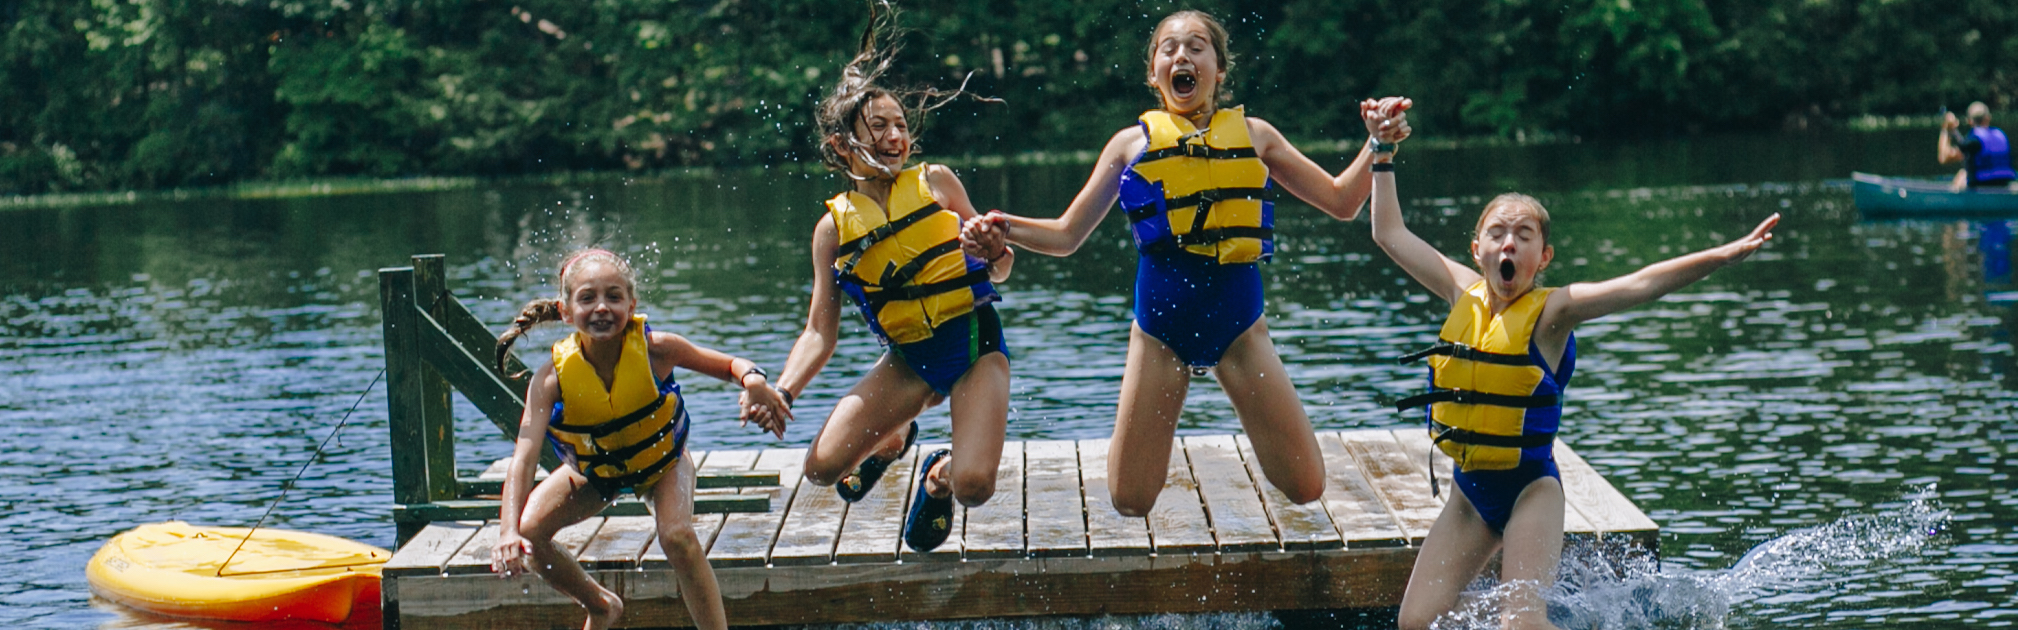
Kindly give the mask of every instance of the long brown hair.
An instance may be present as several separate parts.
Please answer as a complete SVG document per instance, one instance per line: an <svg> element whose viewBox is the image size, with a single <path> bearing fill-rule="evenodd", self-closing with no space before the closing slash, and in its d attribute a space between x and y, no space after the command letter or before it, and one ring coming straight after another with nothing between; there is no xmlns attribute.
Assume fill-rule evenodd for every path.
<svg viewBox="0 0 2018 630"><path fill-rule="evenodd" d="M897 10L886 0L869 0L870 18L862 34L856 55L843 69L841 78L830 92L816 106L815 115L821 161L829 169L854 176L847 157L837 144L888 177L896 176L871 155L872 146L855 137L853 123L862 117L867 104L879 98L890 97L903 109L906 120L923 128L924 115L946 105L964 94L986 102L1003 102L999 99L977 96L965 91L966 81L950 92L931 88L889 88L878 84L902 48L898 38L903 32L896 24ZM913 132L912 151L918 151L917 132Z"/></svg>
<svg viewBox="0 0 2018 630"><path fill-rule="evenodd" d="M527 303L513 321L513 325L498 337L495 356L496 368L501 375L508 372L508 359L513 345L531 329L541 324L561 320L562 299L569 295L571 271L579 269L582 263L593 261L609 264L618 269L635 300L636 275L632 266L620 256L608 250L597 248L574 251L562 262L557 279L560 289L560 297L555 297L535 299ZM523 377L526 373L509 374L513 379Z"/></svg>

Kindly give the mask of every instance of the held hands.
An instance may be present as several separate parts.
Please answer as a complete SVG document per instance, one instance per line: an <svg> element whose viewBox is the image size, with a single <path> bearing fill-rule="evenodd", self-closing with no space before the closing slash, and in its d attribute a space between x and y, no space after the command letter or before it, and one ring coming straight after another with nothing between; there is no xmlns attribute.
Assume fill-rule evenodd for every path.
<svg viewBox="0 0 2018 630"><path fill-rule="evenodd" d="M1777 224L1781 218L1781 214L1775 213L1763 221L1748 235L1724 246L1725 265L1734 264L1745 259L1774 237L1770 232Z"/></svg>
<svg viewBox="0 0 2018 630"><path fill-rule="evenodd" d="M1009 226L1006 217L998 210L992 210L988 213L968 219L962 226L960 235L961 249L967 255L992 262L1006 254L1006 239Z"/></svg>
<svg viewBox="0 0 2018 630"><path fill-rule="evenodd" d="M526 562L532 552L531 543L515 532L505 533L501 532L495 544L491 569L502 578L509 578L530 572L530 565Z"/></svg>
<svg viewBox="0 0 2018 630"><path fill-rule="evenodd" d="M1405 97L1386 97L1379 99L1368 99L1360 103L1361 115L1369 135L1374 141L1386 144L1398 143L1408 137L1412 131L1406 119L1406 111L1412 107L1412 100Z"/></svg>
<svg viewBox="0 0 2018 630"><path fill-rule="evenodd" d="M788 423L793 419L792 411L785 402L781 393L761 376L752 374L745 376L744 389L739 398L741 427L753 421L764 431L782 439ZM760 381L753 386L748 381L752 376Z"/></svg>

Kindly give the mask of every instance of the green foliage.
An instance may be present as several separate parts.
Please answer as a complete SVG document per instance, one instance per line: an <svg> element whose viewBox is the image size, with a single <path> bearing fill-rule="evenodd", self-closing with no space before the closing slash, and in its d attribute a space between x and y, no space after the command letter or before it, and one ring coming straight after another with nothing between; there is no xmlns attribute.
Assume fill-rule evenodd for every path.
<svg viewBox="0 0 2018 630"><path fill-rule="evenodd" d="M853 50L868 11L860 4L827 0L0 0L0 193L207 185L243 179L318 176L492 175L814 161L811 110ZM2018 107L2018 5L2002 0L1573 0L1548 4L1525 0L1203 0L1182 4L1157 0L991 1L903 2L904 48L893 84L967 88L1005 103L959 102L924 120L926 156L1098 149L1107 135L1156 103L1143 84L1143 49L1152 26L1172 9L1199 8L1219 16L1232 32L1234 98L1298 139L1352 142L1362 133L1355 103L1363 98L1400 93L1418 101L1412 120L1421 135L1657 135L1813 125L1865 114L1925 113L1982 99L2001 112Z"/></svg>

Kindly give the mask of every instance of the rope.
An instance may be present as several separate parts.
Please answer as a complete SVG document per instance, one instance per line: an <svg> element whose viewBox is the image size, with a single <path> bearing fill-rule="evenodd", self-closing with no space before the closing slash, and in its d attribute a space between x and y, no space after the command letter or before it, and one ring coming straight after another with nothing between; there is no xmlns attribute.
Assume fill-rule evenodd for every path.
<svg viewBox="0 0 2018 630"><path fill-rule="evenodd" d="M384 376L386 370L382 368L364 390L360 392L358 398L344 415L337 425L291 479L283 484L281 494L271 503L265 512L227 558L219 567L215 575L221 578L226 567L269 517L277 506L286 498L287 494L312 463L320 457L328 445L333 441L368 394Z"/></svg>

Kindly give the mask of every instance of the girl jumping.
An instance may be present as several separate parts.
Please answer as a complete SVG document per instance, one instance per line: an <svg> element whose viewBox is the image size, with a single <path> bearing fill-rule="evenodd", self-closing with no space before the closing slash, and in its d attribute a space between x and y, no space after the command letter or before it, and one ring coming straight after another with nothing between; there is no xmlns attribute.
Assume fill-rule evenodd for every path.
<svg viewBox="0 0 2018 630"><path fill-rule="evenodd" d="M742 385L743 417L782 437L784 402L766 382L765 373L754 362L695 345L679 335L651 330L637 310L635 275L627 262L609 251L595 249L574 253L560 266L560 298L531 301L499 340L497 356L500 373L513 343L535 325L557 320L573 325L575 332L553 345L553 359L533 373L515 448L504 487L492 569L504 578L534 570L553 587L587 609L586 630L610 628L624 613L621 598L595 581L552 538L559 530L600 513L622 491L629 490L645 500L656 520L659 542L678 577L679 591L697 628L724 629L727 623L717 583L692 524L695 468L685 455L690 421L672 370L677 366ZM534 488L533 481L542 442L550 443L564 463Z"/></svg>
<svg viewBox="0 0 2018 630"><path fill-rule="evenodd" d="M1183 10L1165 17L1153 32L1147 47L1147 82L1162 104L1110 138L1089 180L1059 218L1037 219L994 213L967 226L969 238L984 239L999 231L1014 245L1057 257L1075 252L1118 200L1129 219L1139 255L1131 332L1109 462L1109 484L1114 506L1124 516L1148 515L1164 485L1172 442L1191 376L1211 370L1231 400L1269 481L1296 503L1318 499L1324 483L1322 458L1314 432L1267 333L1258 264L1274 254L1273 183L1337 219L1355 218L1369 191L1367 169L1375 150L1389 151L1409 133L1400 99L1389 99L1391 118L1368 119L1369 145L1343 173L1334 177L1292 146L1275 127L1238 107L1220 108L1232 63L1226 30L1211 15Z"/></svg>
<svg viewBox="0 0 2018 630"><path fill-rule="evenodd" d="M1550 628L1543 598L1553 581L1562 547L1565 500L1552 449L1562 412L1562 396L1576 366L1575 326L1583 322L1648 302L1704 278L1716 269L1741 261L1771 239L1779 215L1770 216L1745 237L1722 246L1655 263L1629 275L1594 283L1575 283L1559 288L1538 288L1536 276L1553 261L1549 213L1534 198L1510 192L1488 201L1478 220L1470 250L1473 267L1445 257L1405 227L1397 197L1392 155L1379 155L1374 163L1372 230L1377 244L1428 292L1453 304L1435 346L1404 359L1427 359L1431 371L1429 391L1397 402L1402 409L1424 406L1434 445L1456 461L1453 483L1460 491L1449 498L1420 550L1398 614L1401 629L1424 629L1455 605L1460 593L1496 551L1503 549L1501 582L1514 586L1504 608L1506 628ZM1361 107L1371 111L1380 105L1369 101Z"/></svg>
<svg viewBox="0 0 2018 630"><path fill-rule="evenodd" d="M875 5L859 52L816 112L823 163L851 179L851 189L828 200L812 235L813 290L806 327L791 352L778 382L788 401L803 391L834 354L843 299L854 302L887 351L837 405L807 452L804 476L818 485L832 485L851 503L870 492L887 467L909 449L917 434L915 419L924 409L950 398L952 448L925 456L904 531L905 544L918 551L933 550L949 536L954 500L972 508L992 497L1006 430L1010 373L1000 320L991 303L999 298L991 283L1006 280L1015 259L998 234L962 241L961 224L976 213L959 178L946 166L909 163L914 148L910 125L922 114L958 94L893 90L877 85L895 51L877 49L879 33L888 30L894 19L887 6Z"/></svg>

